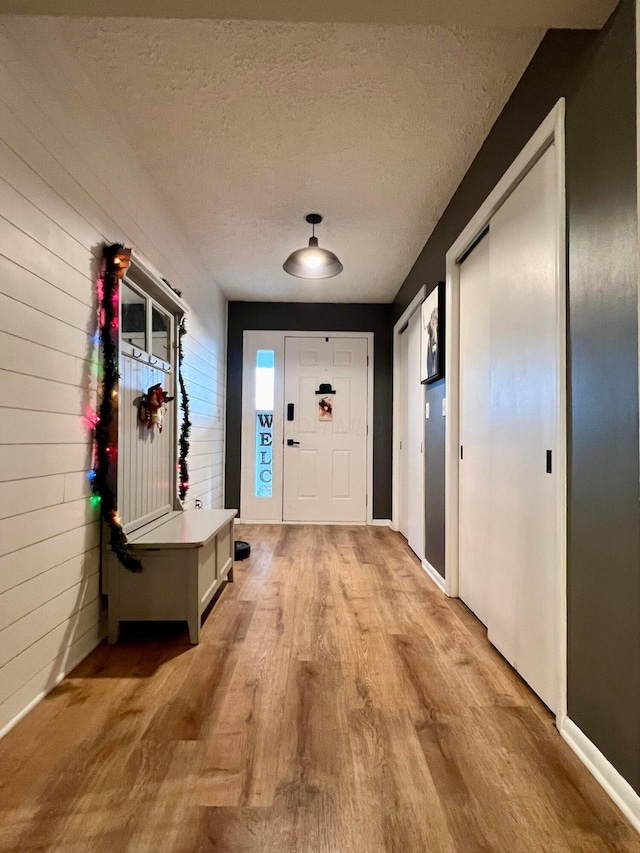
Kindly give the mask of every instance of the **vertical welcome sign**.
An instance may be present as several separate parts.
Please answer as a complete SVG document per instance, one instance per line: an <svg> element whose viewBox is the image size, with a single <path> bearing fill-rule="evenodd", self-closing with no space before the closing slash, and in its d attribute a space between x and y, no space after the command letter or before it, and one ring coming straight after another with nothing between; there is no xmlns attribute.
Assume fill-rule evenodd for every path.
<svg viewBox="0 0 640 853"><path fill-rule="evenodd" d="M272 498L273 430L275 377L275 354L273 350L258 350L256 357L255 388L255 410L256 414L255 431L255 496L259 498Z"/></svg>
<svg viewBox="0 0 640 853"><path fill-rule="evenodd" d="M256 418L255 476L255 497L272 498L272 471L273 449L273 411L256 411Z"/></svg>

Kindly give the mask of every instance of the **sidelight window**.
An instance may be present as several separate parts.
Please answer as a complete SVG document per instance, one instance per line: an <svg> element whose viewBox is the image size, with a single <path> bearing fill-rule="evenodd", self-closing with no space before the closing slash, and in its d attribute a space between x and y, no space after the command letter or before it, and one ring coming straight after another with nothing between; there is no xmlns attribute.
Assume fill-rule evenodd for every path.
<svg viewBox="0 0 640 853"><path fill-rule="evenodd" d="M256 357L255 380L255 406L256 422L255 463L255 496L259 498L272 498L273 429L275 382L275 354L273 350L258 350Z"/></svg>

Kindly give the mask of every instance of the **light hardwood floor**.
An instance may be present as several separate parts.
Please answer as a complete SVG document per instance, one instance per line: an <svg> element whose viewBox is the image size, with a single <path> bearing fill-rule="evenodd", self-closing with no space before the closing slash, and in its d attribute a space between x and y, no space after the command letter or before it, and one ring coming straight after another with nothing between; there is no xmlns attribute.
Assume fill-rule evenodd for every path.
<svg viewBox="0 0 640 853"><path fill-rule="evenodd" d="M452 853L623 853L640 850L640 839L558 735L552 717L486 640L484 629L460 602L446 600L423 572L401 536L383 528L280 526L237 527L237 535L252 542L252 558L235 566L236 582L226 588L204 625L202 645L190 648L185 628L151 629L117 647L101 646L0 743L0 851L91 851L145 853Z"/></svg>

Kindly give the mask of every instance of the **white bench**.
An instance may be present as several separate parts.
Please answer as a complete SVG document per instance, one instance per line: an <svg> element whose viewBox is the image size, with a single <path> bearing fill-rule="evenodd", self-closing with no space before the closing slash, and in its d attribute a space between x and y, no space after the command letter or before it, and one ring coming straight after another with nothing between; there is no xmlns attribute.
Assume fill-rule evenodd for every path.
<svg viewBox="0 0 640 853"><path fill-rule="evenodd" d="M111 552L107 552L105 561L106 573L104 590L109 597L108 614L108 639L111 644L119 639L120 622L156 620L169 621L187 620L191 644L199 643L202 614L223 582L233 580L234 537L233 526L237 510L190 510L171 512L130 534L128 538L134 555L142 560L143 570L139 573L133 573L124 568Z"/></svg>

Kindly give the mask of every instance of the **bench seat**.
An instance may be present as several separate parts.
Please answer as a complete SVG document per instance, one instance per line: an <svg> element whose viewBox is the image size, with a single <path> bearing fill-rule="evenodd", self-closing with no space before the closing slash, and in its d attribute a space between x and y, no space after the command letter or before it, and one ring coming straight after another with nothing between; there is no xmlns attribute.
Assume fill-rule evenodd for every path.
<svg viewBox="0 0 640 853"><path fill-rule="evenodd" d="M110 644L118 641L121 621L187 621L191 643L199 643L202 614L222 584L233 579L234 536L233 527L237 510L188 510L172 512L147 524L129 535L129 543L135 555L141 559L144 571L133 574L123 567L109 550L105 555L105 564L107 571L105 590L109 598L108 617L108 634Z"/></svg>

